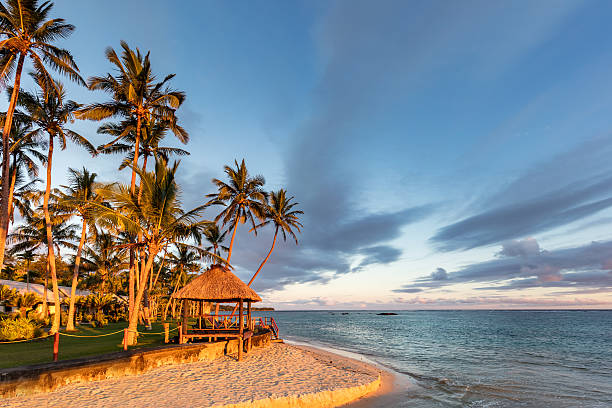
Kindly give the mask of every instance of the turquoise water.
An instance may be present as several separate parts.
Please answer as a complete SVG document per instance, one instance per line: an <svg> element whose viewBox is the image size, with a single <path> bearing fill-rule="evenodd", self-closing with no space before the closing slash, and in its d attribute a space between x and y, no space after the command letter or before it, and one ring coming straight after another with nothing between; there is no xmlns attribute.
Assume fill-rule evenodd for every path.
<svg viewBox="0 0 612 408"><path fill-rule="evenodd" d="M270 313L277 320L282 338L317 343L362 354L408 377L416 386L409 388L395 405L399 407L612 407L612 311L398 311L396 316L380 316L371 311L361 312L318 311L314 312L278 312Z"/></svg>

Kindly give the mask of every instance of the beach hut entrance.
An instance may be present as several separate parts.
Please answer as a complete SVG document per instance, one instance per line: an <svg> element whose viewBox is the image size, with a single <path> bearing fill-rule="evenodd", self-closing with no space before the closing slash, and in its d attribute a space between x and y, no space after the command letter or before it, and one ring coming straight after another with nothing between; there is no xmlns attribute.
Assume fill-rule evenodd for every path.
<svg viewBox="0 0 612 408"><path fill-rule="evenodd" d="M220 339L237 338L239 343L238 352L238 361L242 356L242 352L250 350L251 346L251 340L254 330L254 323L252 317L252 303L261 301L260 297L249 287L229 270L221 265L214 265L177 292L173 298L183 300L181 328L179 338L179 344L195 339L206 339L210 341ZM237 313L217 314L211 314L211 303L239 304Z"/></svg>

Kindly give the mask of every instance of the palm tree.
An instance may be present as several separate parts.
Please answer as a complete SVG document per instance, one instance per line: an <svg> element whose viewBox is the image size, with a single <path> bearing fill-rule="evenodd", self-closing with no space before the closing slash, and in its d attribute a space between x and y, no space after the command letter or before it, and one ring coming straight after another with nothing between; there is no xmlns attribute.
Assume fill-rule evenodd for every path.
<svg viewBox="0 0 612 408"><path fill-rule="evenodd" d="M174 277L171 279L176 281L174 288L170 296L170 300L172 300L172 296L176 293L177 289L185 285L188 280L188 274L196 272L201 268L199 261L201 257L199 253L188 246L176 244L177 254L172 253L169 257L169 263L175 266L172 270ZM166 317L170 301L166 305L163 316Z"/></svg>
<svg viewBox="0 0 612 408"><path fill-rule="evenodd" d="M294 229L301 233L300 228L304 226L299 222L298 215L303 214L303 212L293 208L299 203L291 202L295 197L286 198L286 190L282 189L270 194L270 203L266 209L266 215L267 219L257 227L262 227L272 223L275 227L275 232L271 248L266 257L262 262L256 272L247 284L251 285L269 258L274 249L278 233L282 232L283 239L285 242L289 233L294 239L297 246L298 242Z"/></svg>
<svg viewBox="0 0 612 408"><path fill-rule="evenodd" d="M228 223L232 223L232 236L228 252L227 263L230 263L238 223L245 223L250 220L256 235L255 217L262 221L265 221L265 212L268 193L261 189L265 182L264 178L260 176L251 177L248 173L243 159L240 165L235 161L236 169L225 165L224 170L228 177L228 184L218 179L212 179L213 184L217 186L218 192L206 196L212 199L206 205L224 205L227 207L215 218L215 222L221 220L224 226Z"/></svg>
<svg viewBox="0 0 612 408"><path fill-rule="evenodd" d="M123 51L120 58L112 47L106 50L106 57L117 69L120 73L116 77L110 74L98 77L92 77L88 79L88 87L92 90L101 90L111 94L112 100L108 102L91 104L84 107L77 112L77 118L98 121L117 116L127 119L135 119L136 125L130 191L135 192L136 167L138 168L139 145L141 138L141 130L143 123L148 123L152 120L158 120L165 121L176 136L181 142L186 143L189 138L188 133L178 125L175 110L183 103L185 96L183 92L172 90L166 85L175 75L168 75L160 82L155 82L155 77L152 72L148 53L144 56L137 47L135 51L130 49L127 43L122 40L121 45ZM131 129L126 128L115 140L116 142L128 134Z"/></svg>
<svg viewBox="0 0 612 408"><path fill-rule="evenodd" d="M113 288L109 287L114 277L118 275L127 265L125 249L115 237L112 233L100 231L98 231L93 238L93 242L85 246L82 257L83 265L83 269L96 272L96 277L97 287L99 292L114 292Z"/></svg>
<svg viewBox="0 0 612 408"><path fill-rule="evenodd" d="M199 242L201 230L211 223L198 218L206 206L201 206L186 212L181 208L180 195L180 190L175 178L178 166L176 162L168 168L167 162L162 159L157 159L154 172L143 172L140 168L136 170L143 185L143 193L140 201L130 187L116 184L99 189L99 194L113 206L97 205L99 221L105 224L117 225L126 232L132 234L142 234L143 242L131 244L132 247L143 245L148 256L143 269L140 273L140 284L135 299L135 310L142 302L147 280L154 261L159 252L168 245L177 241L191 238ZM138 321L138 313L132 313L129 318L129 334L128 343L133 343Z"/></svg>
<svg viewBox="0 0 612 408"><path fill-rule="evenodd" d="M54 82L47 70L46 65L73 80L85 84L78 72L78 68L69 51L52 45L53 41L67 37L74 29L73 25L65 23L64 19L58 18L47 20L48 15L54 4L46 1L39 5L39 0L7 0L6 5L0 3L0 82L4 83L8 82L11 73L15 71L15 76L9 104L3 129L3 139L2 186L2 195L0 213L0 267L3 263L7 232L5 220L8 216L9 186L9 154L9 137L19 92L23 67L26 56L30 59L36 72L47 86L54 87Z"/></svg>
<svg viewBox="0 0 612 408"><path fill-rule="evenodd" d="M27 317L27 311L41 301L40 297L34 293L27 293L21 294L16 298L16 306L20 309L20 313L23 318Z"/></svg>
<svg viewBox="0 0 612 408"><path fill-rule="evenodd" d="M76 290L78 280L82 249L86 239L88 223L91 230L95 228L92 217L90 217L90 209L93 202L100 202L99 198L95 192L98 185L95 180L97 175L96 173L90 173L84 166L82 172L69 167L69 185L64 187L65 191L59 194L57 198L59 209L80 217L82 224L80 241L76 255L72 280L68 318L66 330L71 331L75 330L74 325L75 302Z"/></svg>
<svg viewBox="0 0 612 408"><path fill-rule="evenodd" d="M54 297L54 301L59 305L59 292L57 286L57 278L49 212L49 202L51 183L51 173L54 144L54 138L58 139L61 148L65 150L67 137L77 144L85 148L94 156L97 150L82 136L66 127L66 123L74 119L74 112L79 105L75 102L67 99L62 83L56 82L54 87L48 87L44 77L39 74L33 74L32 76L39 89L36 93L20 92L18 103L25 111L24 115L32 121L35 129L30 133L35 137L42 137L43 132L48 134L48 150L46 166L47 173L46 186L43 204L43 208L46 220L47 229L49 266L51 274ZM59 313L55 313L51 333L59 331L60 319Z"/></svg>
<svg viewBox="0 0 612 408"><path fill-rule="evenodd" d="M221 250L226 252L230 249L222 244L227 234L228 230L221 233L219 228L216 223L204 230L203 235L206 240L210 245L204 249L207 251L212 251L213 254L219 257L221 254Z"/></svg>
<svg viewBox="0 0 612 408"><path fill-rule="evenodd" d="M24 223L18 227L16 231L7 236L7 242L12 243L11 250L12 253L19 253L27 251L35 252L49 245L47 233L47 223L43 214L38 210L29 212L25 214ZM76 226L67 223L66 217L54 214L50 219L51 228L53 236L52 242L55 250L59 255L61 246L71 249L76 249L73 243L76 239ZM44 316L47 312L47 298L46 294L48 274L50 269L49 260L47 256L44 285L43 308ZM55 305L59 305L59 301L54 298ZM48 247L46 252L49 253Z"/></svg>
<svg viewBox="0 0 612 408"><path fill-rule="evenodd" d="M175 75L168 75L160 82L155 82L156 78L152 72L148 53L144 56L138 48L132 51L126 42L122 41L121 46L123 50L120 58L112 47L106 49L106 57L118 70L118 75L114 77L111 73L98 77L92 77L88 79L88 87L92 90L101 90L110 94L113 100L107 102L90 104L77 111L77 118L98 121L113 117L123 117L128 123L135 124L135 134L130 191L134 194L135 188L136 172L140 150L141 129L143 124L148 124L153 120L166 122L177 138L183 143L187 143L189 137L187 132L177 124L176 109L183 103L185 96L183 92L170 89L167 84ZM134 256L132 252L129 273L129 314L134 313ZM132 131L133 127L128 125L108 146L118 141Z"/></svg>

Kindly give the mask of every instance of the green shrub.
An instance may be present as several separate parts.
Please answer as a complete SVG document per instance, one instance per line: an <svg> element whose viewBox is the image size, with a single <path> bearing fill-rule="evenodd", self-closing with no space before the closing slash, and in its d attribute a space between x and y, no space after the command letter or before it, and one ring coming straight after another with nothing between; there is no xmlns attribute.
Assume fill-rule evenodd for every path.
<svg viewBox="0 0 612 408"><path fill-rule="evenodd" d="M42 330L33 322L27 318L20 317L15 319L4 319L0 321L0 341L9 341L26 339L30 339L36 337L40 337L42 334Z"/></svg>
<svg viewBox="0 0 612 408"><path fill-rule="evenodd" d="M107 325L108 323L108 318L107 320L104 314L101 310L98 310L91 321L92 326L95 327L103 327Z"/></svg>

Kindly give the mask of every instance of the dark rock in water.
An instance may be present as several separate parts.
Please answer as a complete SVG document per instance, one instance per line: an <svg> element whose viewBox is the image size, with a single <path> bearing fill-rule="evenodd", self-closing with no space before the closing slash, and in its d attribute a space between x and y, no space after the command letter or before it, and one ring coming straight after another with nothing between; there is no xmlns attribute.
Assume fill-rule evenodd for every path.
<svg viewBox="0 0 612 408"><path fill-rule="evenodd" d="M385 312L381 313L377 313L377 315L386 316L393 315L397 315L397 313L389 312Z"/></svg>
<svg viewBox="0 0 612 408"><path fill-rule="evenodd" d="M350 313L344 312L340 314L344 315L348 315Z"/></svg>

